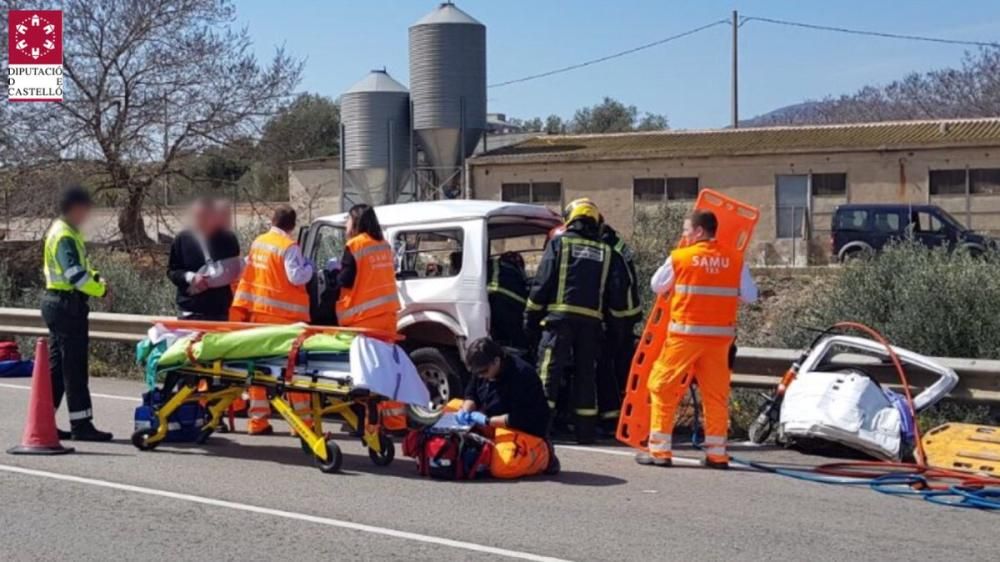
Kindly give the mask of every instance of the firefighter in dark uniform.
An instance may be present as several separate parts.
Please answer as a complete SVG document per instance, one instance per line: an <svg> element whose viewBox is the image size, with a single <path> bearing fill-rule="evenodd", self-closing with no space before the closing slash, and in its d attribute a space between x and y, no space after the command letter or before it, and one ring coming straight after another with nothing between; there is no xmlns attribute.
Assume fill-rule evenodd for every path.
<svg viewBox="0 0 1000 562"><path fill-rule="evenodd" d="M50 364L54 404L57 410L64 394L66 394L71 432L60 431L60 438L82 441L110 441L113 434L97 430L92 423L93 414L88 379L89 328L88 323L89 297L103 297L107 291L106 283L89 262L80 228L88 219L93 201L83 188L73 187L64 192L60 204L60 217L53 222L45 236L43 266L46 288L41 304L41 312L49 330Z"/></svg>
<svg viewBox="0 0 1000 562"><path fill-rule="evenodd" d="M613 433L616 429L632 359L636 348L635 325L641 321L642 315L633 250L625 242L613 228L602 221L601 232L601 240L611 247L616 259L613 265L620 269L616 272L620 281L620 289L625 297L624 307L620 310L611 310L605 320L605 344L601 347L597 371L598 403L602 429Z"/></svg>
<svg viewBox="0 0 1000 562"><path fill-rule="evenodd" d="M526 279L524 261L518 252L506 252L489 260L487 271L489 282L487 287L490 310L492 340L499 343L520 349L527 349L528 340L522 328L523 317L528 295L528 284Z"/></svg>
<svg viewBox="0 0 1000 562"><path fill-rule="evenodd" d="M566 231L555 237L547 244L530 293L525 312L525 331L531 339L541 331L538 346L538 370L550 407L554 409L558 403L560 387L571 368L574 375L569 387L577 443L586 444L595 442L598 416L597 393L595 378L597 354L602 345L604 318L613 311L623 310L622 292L616 275L612 275L614 256L612 249L599 239L599 210L590 200L583 199L569 203L565 212Z"/></svg>

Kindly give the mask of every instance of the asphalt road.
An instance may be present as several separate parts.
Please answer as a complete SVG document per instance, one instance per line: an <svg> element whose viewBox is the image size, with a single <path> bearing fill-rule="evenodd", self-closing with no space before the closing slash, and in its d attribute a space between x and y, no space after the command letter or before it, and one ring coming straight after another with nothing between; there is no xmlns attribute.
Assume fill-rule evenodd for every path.
<svg viewBox="0 0 1000 562"><path fill-rule="evenodd" d="M637 466L626 450L609 444L595 448L559 447L564 472L558 476L515 481L442 482L417 477L412 461L401 456L389 467L374 467L360 443L346 437L340 440L345 456L342 474L323 475L287 433L252 438L241 433L214 436L206 446L161 445L155 452L139 452L129 444L133 411L142 388L137 382L100 379L92 383L98 425L116 432L117 441L105 444L76 443L77 454L55 457L0 456L0 560L107 560L111 559L232 560L332 560L375 559L432 560L509 559L546 560L763 560L996 560L1000 539L999 515L936 506L920 500L887 497L865 488L822 485L751 471L718 472L696 467L657 469ZM27 379L0 380L0 450L19 442L27 399ZM733 454L778 462L816 463L822 460L787 451L748 449Z"/></svg>

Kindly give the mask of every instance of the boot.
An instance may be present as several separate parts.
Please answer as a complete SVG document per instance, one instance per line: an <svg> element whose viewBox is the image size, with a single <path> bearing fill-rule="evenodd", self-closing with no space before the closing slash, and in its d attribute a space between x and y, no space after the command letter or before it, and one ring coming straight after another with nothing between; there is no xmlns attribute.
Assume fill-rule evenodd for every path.
<svg viewBox="0 0 1000 562"><path fill-rule="evenodd" d="M672 459L655 457L648 453L644 452L636 453L635 462L641 465L649 466L668 467L672 467Z"/></svg>
<svg viewBox="0 0 1000 562"><path fill-rule="evenodd" d="M72 432L56 428L58 437L61 441L70 440L72 439Z"/></svg>
<svg viewBox="0 0 1000 562"><path fill-rule="evenodd" d="M100 431L94 427L90 420L73 425L71 433L73 441L80 441L103 442L111 441L113 437L112 433Z"/></svg>
<svg viewBox="0 0 1000 562"><path fill-rule="evenodd" d="M577 416L575 426L575 435L577 444L584 445L590 445L596 443L597 437L597 421L596 417L586 416Z"/></svg>
<svg viewBox="0 0 1000 562"><path fill-rule="evenodd" d="M561 463L556 455L554 447L551 441L545 441L548 447L549 457L549 462L544 471L544 474L549 476L556 475L561 471Z"/></svg>

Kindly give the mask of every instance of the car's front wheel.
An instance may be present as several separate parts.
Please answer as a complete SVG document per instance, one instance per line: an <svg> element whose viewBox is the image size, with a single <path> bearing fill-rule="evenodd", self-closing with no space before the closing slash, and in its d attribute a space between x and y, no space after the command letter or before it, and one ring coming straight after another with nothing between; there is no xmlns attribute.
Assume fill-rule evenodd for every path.
<svg viewBox="0 0 1000 562"><path fill-rule="evenodd" d="M416 425L423 426L433 424L440 416L441 410L451 399L460 397L462 393L461 382L461 368L458 358L453 356L448 351L433 347L425 347L417 349L410 353L410 357L430 394L430 403L427 407L409 406L408 413L411 421Z"/></svg>

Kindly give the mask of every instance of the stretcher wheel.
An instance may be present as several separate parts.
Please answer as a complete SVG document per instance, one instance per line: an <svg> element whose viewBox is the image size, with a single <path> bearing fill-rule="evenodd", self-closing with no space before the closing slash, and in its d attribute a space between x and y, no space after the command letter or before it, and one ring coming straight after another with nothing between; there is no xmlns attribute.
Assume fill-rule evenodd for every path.
<svg viewBox="0 0 1000 562"><path fill-rule="evenodd" d="M150 451L154 449L159 445L159 441L149 443L148 438L156 434L156 429L146 428L144 429L136 430L131 437L132 444L138 449L142 451Z"/></svg>
<svg viewBox="0 0 1000 562"><path fill-rule="evenodd" d="M328 459L324 461L317 457L316 458L316 462L321 471L325 473L333 473L339 471L343 459L343 455L339 446L333 439L328 439L325 444L327 449L327 453Z"/></svg>
<svg viewBox="0 0 1000 562"><path fill-rule="evenodd" d="M378 466L388 466L394 460L395 448L393 441L386 434L379 434L379 443L380 451L377 452L373 449L369 448L368 451L369 456L373 463Z"/></svg>

